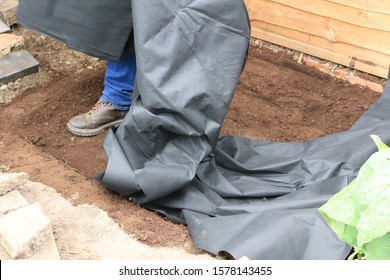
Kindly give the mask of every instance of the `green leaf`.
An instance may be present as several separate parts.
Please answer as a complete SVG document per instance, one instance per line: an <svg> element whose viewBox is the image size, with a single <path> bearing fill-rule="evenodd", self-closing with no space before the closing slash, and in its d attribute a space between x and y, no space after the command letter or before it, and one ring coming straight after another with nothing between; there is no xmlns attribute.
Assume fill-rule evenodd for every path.
<svg viewBox="0 0 390 280"><path fill-rule="evenodd" d="M371 205L362 213L359 221L357 225L358 235L358 245L362 246L365 244L385 235L390 232L390 185L386 185L387 191L383 193L372 201Z"/></svg>
<svg viewBox="0 0 390 280"><path fill-rule="evenodd" d="M367 259L390 259L390 148L382 142L378 136L372 135L379 151L373 154L363 165L359 171L357 178L341 191L333 196L327 203L322 206L319 210L328 224L341 240L354 247L357 252L363 252Z"/></svg>
<svg viewBox="0 0 390 280"><path fill-rule="evenodd" d="M325 204L319 209L320 213L324 216L325 219L328 224L340 239L352 246L356 248L357 246L357 232L356 227L360 217L356 208L352 194L355 182L355 179L351 184L335 195Z"/></svg>
<svg viewBox="0 0 390 280"><path fill-rule="evenodd" d="M386 235L376 239L364 245L363 251L366 255L366 259L371 260L389 260L390 258L390 233L386 234Z"/></svg>
<svg viewBox="0 0 390 280"><path fill-rule="evenodd" d="M381 139L376 135L371 135L371 136L375 142L375 143L377 146L379 151L386 149L390 148L389 147L381 141Z"/></svg>

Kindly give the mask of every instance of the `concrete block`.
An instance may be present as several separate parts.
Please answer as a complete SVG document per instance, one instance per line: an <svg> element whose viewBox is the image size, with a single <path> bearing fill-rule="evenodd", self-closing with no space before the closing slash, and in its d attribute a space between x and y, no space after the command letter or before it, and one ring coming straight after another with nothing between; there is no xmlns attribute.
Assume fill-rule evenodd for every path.
<svg viewBox="0 0 390 280"><path fill-rule="evenodd" d="M26 259L33 260L59 260L61 259L59 254L57 245L55 240L53 234L50 234L46 240L41 244L39 246L36 251L31 257L30 257Z"/></svg>
<svg viewBox="0 0 390 280"><path fill-rule="evenodd" d="M28 202L18 191L14 190L2 196L0 196L0 217L5 214L11 211L27 205L29 204Z"/></svg>
<svg viewBox="0 0 390 280"><path fill-rule="evenodd" d="M12 259L3 247L0 246L0 260L8 260Z"/></svg>
<svg viewBox="0 0 390 280"><path fill-rule="evenodd" d="M59 254L57 245L53 235L50 235L48 239L37 248L37 251L30 257L24 259L26 260L60 260L61 258ZM0 260L12 260L12 258L2 246L0 246Z"/></svg>
<svg viewBox="0 0 390 280"><path fill-rule="evenodd" d="M52 230L49 218L45 214L39 203L34 203L11 212L5 215L0 218L0 244L13 259L30 258L52 234Z"/></svg>
<svg viewBox="0 0 390 280"><path fill-rule="evenodd" d="M0 195L3 195L15 189L16 188L25 184L28 182L28 177L26 173L22 172L20 173L0 173Z"/></svg>
<svg viewBox="0 0 390 280"><path fill-rule="evenodd" d="M0 21L0 33L3 33L10 32L10 30L9 26L5 24L1 19Z"/></svg>
<svg viewBox="0 0 390 280"><path fill-rule="evenodd" d="M31 54L27 50L23 50L17 52L11 53L5 56L0 59L0 84L3 83L3 84L14 81L25 76L33 74L38 72L39 68L39 64Z"/></svg>
<svg viewBox="0 0 390 280"><path fill-rule="evenodd" d="M19 51L24 49L24 38L21 36L16 35L12 34L0 34L0 58L13 52Z"/></svg>
<svg viewBox="0 0 390 280"><path fill-rule="evenodd" d="M17 23L16 14L16 12L19 2L18 0L0 0L0 19L4 22L9 26L10 26Z"/></svg>

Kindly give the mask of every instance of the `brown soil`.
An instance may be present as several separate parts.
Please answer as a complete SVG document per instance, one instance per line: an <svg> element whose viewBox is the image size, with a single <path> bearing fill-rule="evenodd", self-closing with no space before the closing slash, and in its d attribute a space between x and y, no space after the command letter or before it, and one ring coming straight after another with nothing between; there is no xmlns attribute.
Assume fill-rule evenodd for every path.
<svg viewBox="0 0 390 280"><path fill-rule="evenodd" d="M187 228L183 225L174 224L163 217L135 205L123 198L111 193L94 180L94 176L105 169L106 160L102 145L106 133L90 138L76 137L69 133L65 126L68 119L75 115L89 110L99 98L102 88L105 65L102 61L68 49L63 44L21 28L13 31L24 36L27 50L40 62L40 72L7 85L7 91L17 95L10 104L0 104L0 165L10 166L9 172L25 171L31 179L51 186L75 204L91 203L105 211L130 234L146 244L158 247L180 247L192 253L200 252L193 244ZM234 99L223 126L222 135L235 135L249 138L282 141L304 141L348 129L371 104L377 100L380 95L370 90L329 76L295 61L290 51L275 51L263 45L259 47L251 45L247 64L238 85Z"/></svg>

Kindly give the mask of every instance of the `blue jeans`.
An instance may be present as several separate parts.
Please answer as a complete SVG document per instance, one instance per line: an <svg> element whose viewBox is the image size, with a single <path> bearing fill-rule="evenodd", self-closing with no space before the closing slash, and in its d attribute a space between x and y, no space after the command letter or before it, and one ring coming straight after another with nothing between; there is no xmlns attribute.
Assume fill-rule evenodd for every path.
<svg viewBox="0 0 390 280"><path fill-rule="evenodd" d="M104 88L100 100L109 103L114 107L119 110L129 110L131 103L136 71L136 63L135 54L131 52L124 51L119 61L114 62L110 60L107 64L107 67L105 75L104 84Z"/></svg>

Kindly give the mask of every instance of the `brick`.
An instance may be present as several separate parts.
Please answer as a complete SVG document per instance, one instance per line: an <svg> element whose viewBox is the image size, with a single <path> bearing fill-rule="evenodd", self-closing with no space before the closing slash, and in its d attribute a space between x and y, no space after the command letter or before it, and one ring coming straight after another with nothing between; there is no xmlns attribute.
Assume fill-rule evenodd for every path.
<svg viewBox="0 0 390 280"><path fill-rule="evenodd" d="M52 234L52 230L49 217L48 219L39 203L34 203L11 212L5 215L0 218L0 244L13 259L28 258L32 256L47 240Z"/></svg>
<svg viewBox="0 0 390 280"><path fill-rule="evenodd" d="M38 72L39 68L39 64L31 54L27 50L23 50L17 52L11 53L5 56L0 59L0 83L4 83L3 84L14 81L25 76L33 74Z"/></svg>
<svg viewBox="0 0 390 280"><path fill-rule="evenodd" d="M331 71L331 75L338 78L342 79L346 79L347 77L347 73L344 71L336 70L332 72Z"/></svg>
<svg viewBox="0 0 390 280"><path fill-rule="evenodd" d="M331 71L328 69L323 65L322 64L310 59L305 59L305 64L311 67L315 67L316 68L320 71L327 73L328 73Z"/></svg>
<svg viewBox="0 0 390 280"><path fill-rule="evenodd" d="M10 30L9 26L5 24L1 19L0 21L0 34L3 33L10 32Z"/></svg>
<svg viewBox="0 0 390 280"><path fill-rule="evenodd" d="M325 73L327 73L335 77L349 81L352 84L358 84L362 86L367 87L374 91L378 93L382 93L384 89L382 85L375 83L369 81L353 75L352 73L348 75L344 72L338 70L332 71L321 64L311 59L305 59L305 64L311 67L313 67Z"/></svg>
<svg viewBox="0 0 390 280"><path fill-rule="evenodd" d="M13 52L19 51L23 49L24 47L24 40L22 36L20 36L12 34L0 34L0 58Z"/></svg>
<svg viewBox="0 0 390 280"><path fill-rule="evenodd" d="M367 87L376 92L381 93L383 92L383 86L366 80L359 77L355 76L351 74L348 78L349 82L352 84L358 84Z"/></svg>
<svg viewBox="0 0 390 280"><path fill-rule="evenodd" d="M10 26L17 23L16 15L16 11L18 6L18 0L0 0L0 19L5 22L8 26Z"/></svg>
<svg viewBox="0 0 390 280"><path fill-rule="evenodd" d="M28 177L26 173L22 172L20 173L0 173L0 195L3 195L15 189L16 188L25 184L28 182Z"/></svg>
<svg viewBox="0 0 390 280"><path fill-rule="evenodd" d="M19 208L25 206L29 204L28 202L18 191L14 190L2 196L0 196L0 217L8 212Z"/></svg>

